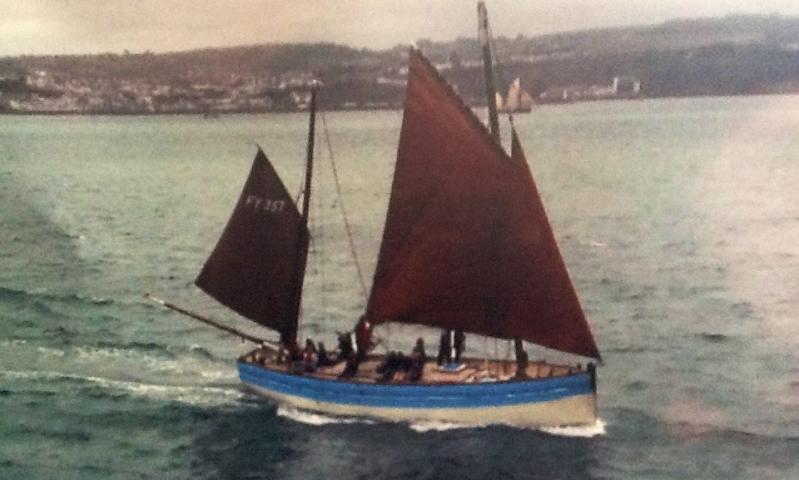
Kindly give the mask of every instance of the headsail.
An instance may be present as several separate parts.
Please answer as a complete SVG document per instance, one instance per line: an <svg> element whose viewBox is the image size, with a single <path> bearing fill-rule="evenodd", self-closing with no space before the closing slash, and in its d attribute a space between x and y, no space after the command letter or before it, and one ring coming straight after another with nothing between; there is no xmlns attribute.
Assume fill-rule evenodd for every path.
<svg viewBox="0 0 799 480"><path fill-rule="evenodd" d="M280 332L282 337L293 338L297 327L297 317L293 304L296 293L298 269L297 260L299 253L303 264L309 236L296 205L264 153L259 149L253 162L251 171L231 217L219 241L195 282L200 288L223 304L249 319Z"/></svg>
<svg viewBox="0 0 799 480"><path fill-rule="evenodd" d="M504 211L507 225L499 247L502 253L503 321L509 329L525 332L519 337L558 350L600 359L600 355L563 260L516 131L512 129L510 186L506 190Z"/></svg>
<svg viewBox="0 0 799 480"><path fill-rule="evenodd" d="M549 347L582 355L598 357L598 353L560 256L528 170L520 181L519 157L512 161L491 135L420 53L412 50L400 144L385 229L367 313L374 323L394 321L463 330L496 337L521 338Z"/></svg>

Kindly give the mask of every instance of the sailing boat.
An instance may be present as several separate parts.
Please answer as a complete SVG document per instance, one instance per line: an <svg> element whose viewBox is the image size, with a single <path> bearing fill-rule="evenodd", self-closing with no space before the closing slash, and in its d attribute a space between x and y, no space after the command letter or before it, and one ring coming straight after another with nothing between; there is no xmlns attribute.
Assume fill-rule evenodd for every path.
<svg viewBox="0 0 799 480"><path fill-rule="evenodd" d="M600 355L561 256L517 134L512 131L510 156L500 145L495 109L489 131L418 49L411 49L405 102L395 170L381 247L366 310L355 331L390 322L421 325L516 341L518 351L524 341L600 361ZM301 207L297 206L262 150L258 149L248 178L228 224L195 284L235 312L280 333L280 346L213 324L260 345L237 360L240 379L253 391L281 403L321 413L402 421L432 420L465 424L501 424L547 426L594 424L597 418L595 365L562 365L526 360L526 353L516 360L462 358L456 368L445 368L416 355L417 376L401 370L384 375L389 356L367 352L362 342L340 362L307 370L287 350L295 349L309 234L307 226L312 172L317 89L312 90L304 195ZM210 323L204 318L163 302L167 306ZM488 83L488 99L493 97L493 87Z"/></svg>
<svg viewBox="0 0 799 480"><path fill-rule="evenodd" d="M502 96L497 93L496 98L498 112L509 113L528 113L531 111L534 102L532 97L522 88L520 78L517 77L511 84L508 90L507 100L503 102Z"/></svg>

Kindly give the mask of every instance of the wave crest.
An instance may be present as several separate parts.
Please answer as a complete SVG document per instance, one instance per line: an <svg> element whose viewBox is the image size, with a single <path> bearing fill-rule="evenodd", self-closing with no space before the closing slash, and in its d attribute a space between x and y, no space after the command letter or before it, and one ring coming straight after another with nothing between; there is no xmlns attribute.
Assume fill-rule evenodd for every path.
<svg viewBox="0 0 799 480"><path fill-rule="evenodd" d="M47 300L65 303L89 304L106 306L114 303L113 299L80 294L81 293L62 293L50 292L44 289L27 290L25 289L18 289L7 287L0 287L0 300L18 301L37 300Z"/></svg>
<svg viewBox="0 0 799 480"><path fill-rule="evenodd" d="M6 371L0 373L0 377L27 380L45 380L49 382L65 382L88 388L99 388L101 396L106 395L117 397L121 394L146 398L154 400L173 401L195 406L217 406L235 403L247 395L238 387L232 387L201 385L175 385L153 384L130 381L125 381L101 377L88 376L50 371Z"/></svg>
<svg viewBox="0 0 799 480"><path fill-rule="evenodd" d="M280 404L277 409L277 415L308 425L317 426L352 424L364 424L371 425L381 423L377 420L361 417L343 417L305 410ZM528 427L513 425L501 425L521 429L539 431L551 435L582 438L588 438L606 435L605 422L599 418L595 424L586 426L538 427ZM408 422L396 422L384 421L388 423L406 423L410 429L418 433L439 432L462 429L488 428L497 425L485 424L465 424L450 422L421 420Z"/></svg>

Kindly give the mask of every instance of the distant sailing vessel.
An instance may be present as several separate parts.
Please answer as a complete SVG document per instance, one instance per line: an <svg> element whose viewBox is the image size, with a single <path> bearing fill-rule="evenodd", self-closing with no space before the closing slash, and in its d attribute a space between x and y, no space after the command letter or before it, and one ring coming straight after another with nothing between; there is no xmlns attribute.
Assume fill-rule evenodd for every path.
<svg viewBox="0 0 799 480"><path fill-rule="evenodd" d="M496 103L498 111L504 113L529 113L532 109L534 102L533 98L522 88L520 78L516 78L511 84L509 88L506 100L504 101L499 93L496 94Z"/></svg>
<svg viewBox="0 0 799 480"><path fill-rule="evenodd" d="M254 391L281 403L335 415L362 416L403 421L432 420L468 424L498 423L535 426L588 425L597 421L595 365L556 365L541 361L528 361L521 340L599 361L600 355L561 256L521 146L513 130L510 156L500 145L496 128L487 129L419 51L411 49L405 104L394 177L381 248L366 311L355 330L389 322L410 323L516 341L517 361L464 357L459 364L440 367L433 361L423 361L415 377L406 371L385 375L386 356L366 352L361 341L346 360L307 371L289 358L296 344L299 313L309 240L308 219L314 144L316 89L312 93L305 187L301 207L297 206L263 152L259 148L249 176L227 226L195 283L205 292L243 316L280 333L281 347L264 342L237 361L241 380ZM253 341L261 341L226 327L219 327ZM480 2L481 26L487 26L484 7ZM491 109L493 127L497 124L495 109ZM171 308L202 318L166 303Z"/></svg>

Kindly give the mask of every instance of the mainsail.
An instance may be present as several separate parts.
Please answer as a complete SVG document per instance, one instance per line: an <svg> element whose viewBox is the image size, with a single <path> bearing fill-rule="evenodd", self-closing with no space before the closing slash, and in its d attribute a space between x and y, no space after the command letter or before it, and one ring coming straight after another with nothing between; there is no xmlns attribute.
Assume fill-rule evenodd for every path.
<svg viewBox="0 0 799 480"><path fill-rule="evenodd" d="M599 354L561 258L518 141L514 156L510 159L486 129L420 53L412 49L400 142L385 229L367 313L373 323L393 321L468 331L494 337L521 338L550 348L597 358Z"/></svg>
<svg viewBox="0 0 799 480"><path fill-rule="evenodd" d="M219 241L195 282L200 288L223 304L249 319L280 332L282 338L293 340L297 328L296 297L299 293L298 282L304 268L309 236L307 229L294 202L264 153L259 148L248 178L231 217Z"/></svg>

